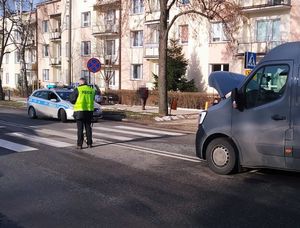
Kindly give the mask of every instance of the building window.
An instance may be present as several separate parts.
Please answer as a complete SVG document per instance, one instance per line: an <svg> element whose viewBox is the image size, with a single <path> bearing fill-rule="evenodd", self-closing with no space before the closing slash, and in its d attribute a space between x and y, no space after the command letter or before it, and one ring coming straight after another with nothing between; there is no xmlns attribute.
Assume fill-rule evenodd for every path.
<svg viewBox="0 0 300 228"><path fill-rule="evenodd" d="M49 21L48 20L44 20L43 22L42 20L42 32L44 33L48 33L49 31Z"/></svg>
<svg viewBox="0 0 300 228"><path fill-rule="evenodd" d="M280 19L277 19L273 20L260 20L256 22L256 40L257 42L272 41L280 41Z"/></svg>
<svg viewBox="0 0 300 228"><path fill-rule="evenodd" d="M212 42L216 42L227 41L228 40L225 33L224 34L223 24L221 23L212 23L211 26L211 40Z"/></svg>
<svg viewBox="0 0 300 228"><path fill-rule="evenodd" d="M132 79L134 80L138 80L142 79L142 64L132 64Z"/></svg>
<svg viewBox="0 0 300 228"><path fill-rule="evenodd" d="M116 32L116 27L117 29L116 23L115 10L109 10L105 15L105 19L104 17L105 23L105 31L108 32Z"/></svg>
<svg viewBox="0 0 300 228"><path fill-rule="evenodd" d="M81 55L84 56L89 56L91 53L91 42L89 41L82 41L81 46Z"/></svg>
<svg viewBox="0 0 300 228"><path fill-rule="evenodd" d="M42 71L43 81L49 81L49 69L43 69Z"/></svg>
<svg viewBox="0 0 300 228"><path fill-rule="evenodd" d="M91 16L90 12L85 12L81 14L81 26L84 27L89 27L91 23L90 24L91 20Z"/></svg>
<svg viewBox="0 0 300 228"><path fill-rule="evenodd" d="M148 27L149 41L147 41L151 44L158 44L159 42L159 29L157 24L153 24L155 25L149 25Z"/></svg>
<svg viewBox="0 0 300 228"><path fill-rule="evenodd" d="M19 51L16 51L15 54L15 63L17 63L15 64L20 63L20 55Z"/></svg>
<svg viewBox="0 0 300 228"><path fill-rule="evenodd" d="M132 10L133 14L140 14L144 12L144 0L132 0Z"/></svg>
<svg viewBox="0 0 300 228"><path fill-rule="evenodd" d="M66 57L69 57L69 43L67 41L65 47L66 47L65 51L66 49Z"/></svg>
<svg viewBox="0 0 300 228"><path fill-rule="evenodd" d="M65 18L66 22L65 20L65 25L66 27L64 28L68 29L69 27L69 15L66 15Z"/></svg>
<svg viewBox="0 0 300 228"><path fill-rule="evenodd" d="M9 73L6 73L6 84L9 84Z"/></svg>
<svg viewBox="0 0 300 228"><path fill-rule="evenodd" d="M106 50L105 54L110 56L115 55L115 40L106 40L106 47L105 51Z"/></svg>
<svg viewBox="0 0 300 228"><path fill-rule="evenodd" d="M229 64L211 64L211 72L218 71L229 71Z"/></svg>
<svg viewBox="0 0 300 228"><path fill-rule="evenodd" d="M106 74L110 80L109 81L109 85L111 86L115 86L116 85L115 76L115 71L113 70L106 70Z"/></svg>
<svg viewBox="0 0 300 228"><path fill-rule="evenodd" d="M139 47L143 46L143 31L132 31L132 46L135 47Z"/></svg>
<svg viewBox="0 0 300 228"><path fill-rule="evenodd" d="M190 0L178 0L177 2L177 6L181 6L186 5L190 3Z"/></svg>
<svg viewBox="0 0 300 228"><path fill-rule="evenodd" d="M7 53L5 54L6 64L9 64L9 55L10 57L9 53Z"/></svg>
<svg viewBox="0 0 300 228"><path fill-rule="evenodd" d="M21 37L20 32L16 30L14 32L14 39L17 41L19 41Z"/></svg>
<svg viewBox="0 0 300 228"><path fill-rule="evenodd" d="M49 57L49 45L47 44L45 45L43 45L43 57Z"/></svg>
<svg viewBox="0 0 300 228"><path fill-rule="evenodd" d="M82 70L81 73L81 77L85 78L88 83L92 83L90 81L90 72L87 70Z"/></svg>
<svg viewBox="0 0 300 228"><path fill-rule="evenodd" d="M150 9L152 12L156 12L160 10L159 0L149 0L149 5Z"/></svg>
<svg viewBox="0 0 300 228"><path fill-rule="evenodd" d="M180 26L179 27L179 32L180 42L183 44L187 44L188 42L188 35L189 37L188 30L188 25L182 25Z"/></svg>
<svg viewBox="0 0 300 228"><path fill-rule="evenodd" d="M15 81L17 86L23 86L23 81L21 75L18 73L16 73L15 76Z"/></svg>

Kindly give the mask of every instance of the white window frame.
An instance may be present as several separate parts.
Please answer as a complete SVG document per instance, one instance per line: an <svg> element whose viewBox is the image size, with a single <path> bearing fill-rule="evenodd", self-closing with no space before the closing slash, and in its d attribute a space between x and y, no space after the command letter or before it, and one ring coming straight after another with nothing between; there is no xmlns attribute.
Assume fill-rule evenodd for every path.
<svg viewBox="0 0 300 228"><path fill-rule="evenodd" d="M131 46L134 47L142 47L143 45L143 30L138 30L134 31L131 31L131 35L132 37L131 42Z"/></svg>
<svg viewBox="0 0 300 228"><path fill-rule="evenodd" d="M81 13L81 27L90 27L91 23L91 13L92 12L89 11Z"/></svg>
<svg viewBox="0 0 300 228"><path fill-rule="evenodd" d="M48 33L49 31L49 20L43 20L42 23L42 33Z"/></svg>
<svg viewBox="0 0 300 228"><path fill-rule="evenodd" d="M43 69L42 71L43 81L49 81L50 80L49 75L49 69Z"/></svg>
<svg viewBox="0 0 300 228"><path fill-rule="evenodd" d="M82 41L81 44L81 55L84 56L90 56L91 54L91 41Z"/></svg>
<svg viewBox="0 0 300 228"><path fill-rule="evenodd" d="M132 2L132 14L140 14L144 13L144 0L131 0Z"/></svg>
<svg viewBox="0 0 300 228"><path fill-rule="evenodd" d="M44 44L43 47L42 52L43 50L43 56L44 58L49 57L49 44Z"/></svg>
<svg viewBox="0 0 300 228"><path fill-rule="evenodd" d="M112 86L116 86L116 71L114 70L109 70L112 71L112 75L109 81L109 85Z"/></svg>
<svg viewBox="0 0 300 228"><path fill-rule="evenodd" d="M220 65L221 67L221 71L224 71L225 65L227 66L228 64L228 72L230 69L230 64L228 63L212 63L214 64L210 64L210 72L209 73L215 72L213 70L213 66L216 65Z"/></svg>
<svg viewBox="0 0 300 228"><path fill-rule="evenodd" d="M141 80L143 79L142 75L143 77L143 65L141 64L132 64L131 67L131 80ZM134 75L135 73L136 70L137 72L136 71L137 75L136 76ZM135 68L136 66L137 68L137 69Z"/></svg>
<svg viewBox="0 0 300 228"><path fill-rule="evenodd" d="M9 73L7 71L6 76L6 83L8 86L9 82Z"/></svg>
<svg viewBox="0 0 300 228"><path fill-rule="evenodd" d="M105 55L108 56L114 56L116 52L115 49L116 45L115 47L116 43L115 40L105 40ZM109 49L111 52L110 54L108 51ZM108 45L109 44L111 45Z"/></svg>
<svg viewBox="0 0 300 228"><path fill-rule="evenodd" d="M268 19L256 20L256 26L255 24L256 33L255 31L256 37L256 42L276 41L280 41L281 38L280 38L279 36L277 40L276 37L274 33L274 24L275 22L279 22L279 31L278 31L280 37L280 29L281 20L280 18L276 18L274 19ZM259 32L262 32L262 30L258 28L258 24L262 22L265 23L266 29L264 36L260 38L259 36Z"/></svg>
<svg viewBox="0 0 300 228"><path fill-rule="evenodd" d="M9 61L10 53L6 53L5 56L6 64L9 64Z"/></svg>
<svg viewBox="0 0 300 228"><path fill-rule="evenodd" d="M179 33L180 43L183 44L188 44L189 40L189 26L186 24L182 25L179 25ZM183 38L183 31L182 33L183 28L187 27L185 28L187 28L187 37L185 41Z"/></svg>
<svg viewBox="0 0 300 228"><path fill-rule="evenodd" d="M15 51L15 64L19 64L20 63L20 59L21 57L19 51Z"/></svg>
<svg viewBox="0 0 300 228"><path fill-rule="evenodd" d="M85 78L88 83L92 83L90 81L91 79L90 72L87 70L81 70L81 77Z"/></svg>
<svg viewBox="0 0 300 228"><path fill-rule="evenodd" d="M214 43L220 42L224 42L228 41L228 38L227 38L225 33L224 30L222 22L215 22L211 23L211 42Z"/></svg>

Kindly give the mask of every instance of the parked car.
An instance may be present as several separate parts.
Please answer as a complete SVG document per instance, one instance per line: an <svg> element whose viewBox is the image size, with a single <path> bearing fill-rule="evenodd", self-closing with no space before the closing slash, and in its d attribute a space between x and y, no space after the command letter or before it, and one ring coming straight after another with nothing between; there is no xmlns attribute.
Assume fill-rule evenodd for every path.
<svg viewBox="0 0 300 228"><path fill-rule="evenodd" d="M27 106L28 116L33 119L40 117L44 117L57 118L64 122L68 120L74 120L73 114L74 110L74 105L69 102L69 98L73 90L67 89L40 89L33 92L29 97L27 101ZM95 121L102 116L102 109L100 105L96 101L94 105L93 120Z"/></svg>

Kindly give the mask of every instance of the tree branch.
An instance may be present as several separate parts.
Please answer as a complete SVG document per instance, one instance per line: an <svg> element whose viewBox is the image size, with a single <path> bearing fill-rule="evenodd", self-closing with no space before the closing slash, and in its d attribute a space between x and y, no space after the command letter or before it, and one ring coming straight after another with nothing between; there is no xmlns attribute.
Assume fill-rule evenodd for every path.
<svg viewBox="0 0 300 228"><path fill-rule="evenodd" d="M170 29L176 20L180 17L184 15L191 14L196 14L204 17L211 20L212 18L208 15L204 13L200 12L196 10L186 10L188 11L181 12L174 16L170 23L169 24L167 28L166 35L166 37Z"/></svg>

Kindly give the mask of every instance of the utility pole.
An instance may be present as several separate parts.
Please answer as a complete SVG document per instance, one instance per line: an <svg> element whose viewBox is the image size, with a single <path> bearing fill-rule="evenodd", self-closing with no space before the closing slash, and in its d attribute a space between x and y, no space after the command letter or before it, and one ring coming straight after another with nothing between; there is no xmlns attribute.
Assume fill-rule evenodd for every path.
<svg viewBox="0 0 300 228"><path fill-rule="evenodd" d="M68 34L68 50L68 59L69 57L68 64L68 71L67 84L70 85L71 85L72 81L72 55L71 50L72 34L72 0L69 0L69 17Z"/></svg>

